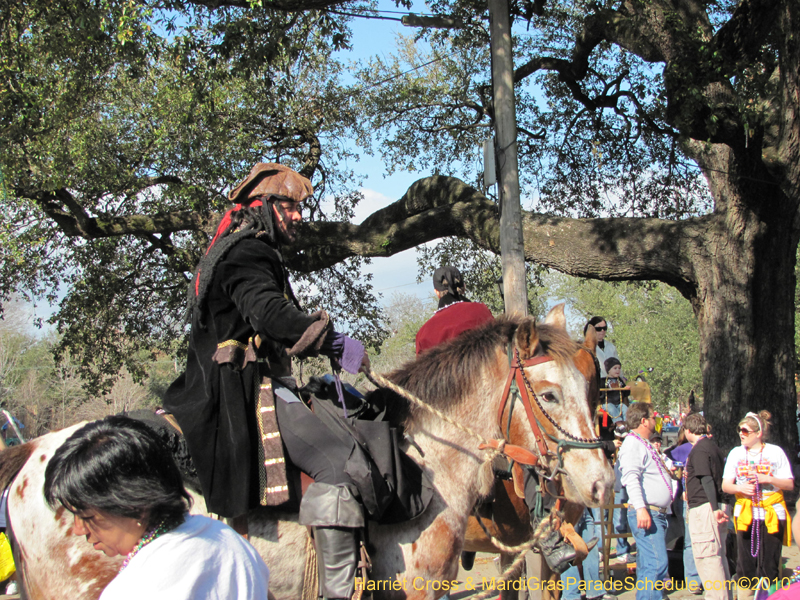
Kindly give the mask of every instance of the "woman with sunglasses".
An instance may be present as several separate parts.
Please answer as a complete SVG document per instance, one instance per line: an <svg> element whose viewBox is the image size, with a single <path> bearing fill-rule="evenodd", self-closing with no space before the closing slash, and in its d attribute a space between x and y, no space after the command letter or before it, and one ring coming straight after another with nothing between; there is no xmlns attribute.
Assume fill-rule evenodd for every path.
<svg viewBox="0 0 800 600"><path fill-rule="evenodd" d="M741 446L732 449L727 458L723 473L723 491L736 496L734 515L738 552L736 574L739 586L738 599L743 600L753 597L758 578L766 577L770 584L780 577L781 545L790 545L791 537L790 531L791 523L782 492L794 489L794 481L790 463L784 451L778 446L766 443L769 432L771 413L763 409L759 414L748 412L738 425Z"/></svg>
<svg viewBox="0 0 800 600"><path fill-rule="evenodd" d="M590 325L595 329L597 343L595 351L600 367L601 373L601 377L604 381L608 375L604 364L607 359L613 357L619 360L619 356L615 345L610 341L605 339L607 334L608 328L607 322L603 316L593 316L584 327L584 337Z"/></svg>

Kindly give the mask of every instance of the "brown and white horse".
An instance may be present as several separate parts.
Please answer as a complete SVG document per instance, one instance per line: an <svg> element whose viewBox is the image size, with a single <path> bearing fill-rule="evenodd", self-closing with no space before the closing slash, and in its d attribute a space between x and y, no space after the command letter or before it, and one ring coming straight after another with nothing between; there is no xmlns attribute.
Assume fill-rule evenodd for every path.
<svg viewBox="0 0 800 600"><path fill-rule="evenodd" d="M515 491L513 481L497 479L491 505L484 505L479 513L483 528L479 525L475 516L471 517L468 524L464 549L469 551L494 553L499 551L485 534L484 529L507 545L514 546L519 545L530 539L532 532L528 507ZM574 365L581 373L588 384L587 395L587 402L593 414L599 399L599 371L594 354L596 345L595 332L590 328L583 346L589 352L577 353L574 358ZM568 503L564 511L570 513L566 519L575 522L583 509L584 502Z"/></svg>
<svg viewBox="0 0 800 600"><path fill-rule="evenodd" d="M529 509L516 490L513 481L496 478L491 501L480 505L477 515L469 517L463 550L470 552L483 552L501 555L500 567L505 568L516 557L505 553L495 545L486 532L508 546L518 546L528 541L533 535ZM588 383L587 401L593 413L599 400L599 390L600 386L599 369L595 355L596 339L594 329L590 327L582 347L589 352L580 353L575 356L575 365L580 371ZM511 587L500 591L500 600L516 600L520 597L540 597L544 600L560 597L542 585L539 594L535 591L519 592ZM584 509L583 503L567 502L563 509L565 520L571 523L576 523ZM554 583L560 578L552 573L539 555L539 570L537 574L541 580L552 579Z"/></svg>
<svg viewBox="0 0 800 600"><path fill-rule="evenodd" d="M509 427L497 421L509 368L508 344L517 348L521 362L536 357L550 357L523 369L540 403L533 405L533 416L544 432L549 457L557 456L557 441L566 435L582 439L593 438L592 413L589 405L590 381L576 364L586 352L565 333L563 306L558 307L538 326L533 319L498 319L437 347L389 376L394 382L487 439L502 439L503 430L509 430L508 442L536 452L538 444L525 410L514 410ZM435 487L434 497L424 513L410 522L393 525L370 524L369 538L374 548L372 580L380 588L373 593L376 598L435 599L447 592L442 582L455 580L469 517L477 501L492 488L491 473L482 467L484 455L473 437L422 409L403 406L405 430L411 441L406 451L425 471ZM107 558L71 532L72 518L63 508L54 512L44 504L42 489L45 466L55 450L77 427L46 435L27 444L0 453L0 484L16 471L8 502L10 524L18 546L18 569L29 598L36 600L93 600L115 575L121 560ZM297 523L297 515L259 508L249 513L250 540L271 569L270 591L278 600L302 597L307 531ZM588 506L599 506L610 501L613 479L611 468L601 448L573 448L563 453L564 491L568 500ZM198 498L192 512L203 512L204 504Z"/></svg>

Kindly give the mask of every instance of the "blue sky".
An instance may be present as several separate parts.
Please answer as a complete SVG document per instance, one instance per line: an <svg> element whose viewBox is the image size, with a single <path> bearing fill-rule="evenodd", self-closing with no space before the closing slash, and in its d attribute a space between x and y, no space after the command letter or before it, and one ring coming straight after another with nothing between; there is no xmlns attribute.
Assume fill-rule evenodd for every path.
<svg viewBox="0 0 800 600"><path fill-rule="evenodd" d="M398 172L386 176L386 169L380 158L363 154L355 170L366 175L363 188L364 200L357 208L354 222L359 223L366 217L400 198L414 181L430 175L428 171L416 172ZM432 284L427 276L421 285L416 282L417 274L416 251L412 249L391 257L374 259L370 269L374 277L373 282L375 290L383 296L383 302L388 301L395 292L414 295L424 298L432 293ZM349 61L364 60L376 55L389 56L395 51L395 40L398 33L406 35L413 34L415 30L404 26L396 21L356 18L350 23L353 31L352 50L341 53L340 58L346 65ZM379 10L400 12L393 1L381 0L378 4ZM419 14L428 11L422 3L416 10ZM381 13L381 15L400 18L400 14Z"/></svg>

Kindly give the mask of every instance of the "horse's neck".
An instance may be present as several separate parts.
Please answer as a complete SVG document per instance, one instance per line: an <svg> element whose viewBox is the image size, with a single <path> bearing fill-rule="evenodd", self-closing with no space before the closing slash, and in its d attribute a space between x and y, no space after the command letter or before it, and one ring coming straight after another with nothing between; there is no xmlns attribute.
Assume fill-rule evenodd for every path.
<svg viewBox="0 0 800 600"><path fill-rule="evenodd" d="M483 489L481 468L486 458L486 451L478 449L479 439L432 415L426 415L418 420L410 427L412 444L407 451L410 457L423 467L438 490L447 500L448 505L458 513L469 514L481 494L488 493L489 489ZM480 414L468 419L463 416L447 415L472 429L494 417L487 414Z"/></svg>

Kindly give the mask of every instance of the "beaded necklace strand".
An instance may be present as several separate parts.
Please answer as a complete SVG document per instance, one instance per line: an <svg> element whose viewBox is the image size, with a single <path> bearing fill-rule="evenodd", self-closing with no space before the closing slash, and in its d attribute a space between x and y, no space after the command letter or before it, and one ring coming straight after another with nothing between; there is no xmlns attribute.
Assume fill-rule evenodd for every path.
<svg viewBox="0 0 800 600"><path fill-rule="evenodd" d="M165 533L169 532L174 526L168 526L166 520L162 520L157 526L148 530L137 545L128 553L118 572L122 572L141 549L151 542Z"/></svg>
<svg viewBox="0 0 800 600"><path fill-rule="evenodd" d="M634 431L630 431L629 434L642 443L645 447L653 460L655 461L659 468L659 473L666 486L669 491L671 502L674 500L673 487L670 481L665 474L667 470L666 466L656 450L651 443L643 438Z"/></svg>
<svg viewBox="0 0 800 600"><path fill-rule="evenodd" d="M753 527L755 531L755 536L751 530L750 555L754 558L759 554L761 547L761 533L760 520L753 515ZM762 505L762 492L757 475L754 482L755 488L752 502L753 506L751 510L755 511L757 506ZM745 458L748 462L748 466L752 464L749 460L750 451L746 447L745 452ZM763 442L762 444L757 465L760 465L764 447Z"/></svg>

